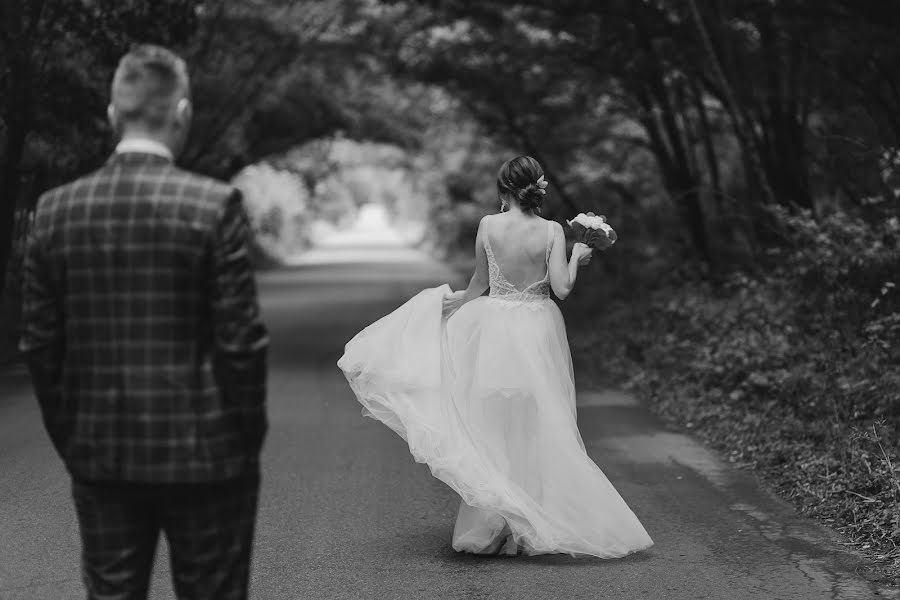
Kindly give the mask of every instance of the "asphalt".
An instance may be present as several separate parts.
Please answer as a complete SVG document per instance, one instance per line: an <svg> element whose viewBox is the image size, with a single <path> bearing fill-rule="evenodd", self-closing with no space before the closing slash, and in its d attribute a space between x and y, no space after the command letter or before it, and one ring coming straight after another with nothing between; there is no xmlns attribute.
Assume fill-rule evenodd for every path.
<svg viewBox="0 0 900 600"><path fill-rule="evenodd" d="M650 599L797 600L898 598L897 590L879 589L860 575L863 560L842 545L835 535L804 518L762 488L748 473L734 469L721 457L688 436L669 430L631 396L612 390L580 390L579 425L588 450L645 525L656 544L651 550L618 560L580 559L559 556L484 558L456 554L449 545L458 498L411 458L402 440L381 424L365 418L335 364L345 342L364 326L394 308L422 288L457 279L452 271L413 251L382 246L319 250L308 254L294 266L259 276L264 313L273 335L269 388L271 429L264 453L264 475L253 568L252 597L259 599ZM61 600L83 598L78 565L79 542L68 479L46 436L23 370L12 368L0 374L0 600ZM161 543L151 598L172 599L165 548Z"/></svg>

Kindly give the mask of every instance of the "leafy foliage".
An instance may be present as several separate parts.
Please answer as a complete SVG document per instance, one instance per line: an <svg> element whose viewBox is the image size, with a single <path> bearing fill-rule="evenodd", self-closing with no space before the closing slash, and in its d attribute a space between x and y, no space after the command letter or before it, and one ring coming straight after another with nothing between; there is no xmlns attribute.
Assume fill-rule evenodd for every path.
<svg viewBox="0 0 900 600"><path fill-rule="evenodd" d="M13 241L16 210L23 198L33 199L40 191L97 165L107 148L104 92L114 62L137 37L174 45L190 36L197 23L197 3L184 0L138 1L125 6L112 0L65 2L54 0L34 1L10 0L0 5L0 174L0 287L6 282L5 271Z"/></svg>
<svg viewBox="0 0 900 600"><path fill-rule="evenodd" d="M723 286L673 276L650 292L643 303L632 298L609 298L609 310L595 319L592 329L573 335L582 373L596 381L615 381L635 390L665 416L710 441L738 465L756 469L801 510L838 529L886 566L884 578L896 578L900 564L900 530L896 508L900 498L900 365L897 345L900 305L894 281L900 267L900 231L895 217L868 222L853 214L838 211L817 221L805 212L795 216L776 208L775 217L784 222L794 246L779 252L772 268L757 275L733 274ZM578 313L583 307L565 307Z"/></svg>
<svg viewBox="0 0 900 600"><path fill-rule="evenodd" d="M0 366L14 359L20 335L21 319L21 283L17 277L9 277L6 288L8 293L0 295ZM17 273L21 271L24 255L26 236L31 224L32 212L24 210L18 210L15 216L15 226L12 233L13 244L11 249L9 262L10 266L8 273Z"/></svg>
<svg viewBox="0 0 900 600"><path fill-rule="evenodd" d="M897 54L890 42L897 17L890 10L839 1L760 3L752 0L724 3L708 0L636 2L527 1L495 0L477 3L437 0L425 3L396 2L405 12L393 47L399 72L450 88L497 141L519 153L530 153L543 163L557 192L549 197L548 214L557 218L592 209L614 217L606 204L620 204L626 213L647 215L664 205L682 221L676 238L684 256L698 257L715 269L728 270L734 262L755 262L755 248L772 243L773 224L765 205L818 210L824 202L837 201L857 205L863 198L884 193L876 167L881 148L897 146L900 130L893 126L898 99L888 97L898 75L887 67Z"/></svg>
<svg viewBox="0 0 900 600"><path fill-rule="evenodd" d="M152 42L171 46L184 56L190 65L195 114L191 137L180 161L182 166L227 179L247 165L314 139L342 132L351 136L412 146L417 123L402 102L395 101L403 91L385 72L370 25L376 22L371 3L364 0L159 0L122 3L113 0L37 1L11 0L0 5L0 177L0 268L6 267L15 207L30 207L41 192L99 166L111 150L113 139L105 118L109 81L118 58L135 42Z"/></svg>
<svg viewBox="0 0 900 600"><path fill-rule="evenodd" d="M265 264L272 263L276 264L307 246L310 240L309 205L309 194L302 180L288 171L278 170L266 163L246 167L232 180L232 184L242 191L253 231L253 239L258 255L258 262Z"/></svg>

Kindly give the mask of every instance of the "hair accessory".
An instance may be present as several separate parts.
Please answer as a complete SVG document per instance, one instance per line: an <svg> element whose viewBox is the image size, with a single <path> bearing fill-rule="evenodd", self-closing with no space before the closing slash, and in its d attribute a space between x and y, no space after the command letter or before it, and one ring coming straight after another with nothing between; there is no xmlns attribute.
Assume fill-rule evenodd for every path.
<svg viewBox="0 0 900 600"><path fill-rule="evenodd" d="M543 174L536 182L537 188L538 186L538 191L542 194L546 194L545 188L548 186L549 182L545 180Z"/></svg>

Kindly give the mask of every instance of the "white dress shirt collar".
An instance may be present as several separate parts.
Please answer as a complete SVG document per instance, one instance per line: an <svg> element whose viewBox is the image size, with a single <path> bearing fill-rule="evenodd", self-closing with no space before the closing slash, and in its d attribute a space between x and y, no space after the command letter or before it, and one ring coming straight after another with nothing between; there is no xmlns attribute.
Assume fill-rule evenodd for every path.
<svg viewBox="0 0 900 600"><path fill-rule="evenodd" d="M155 140L144 138L133 137L121 140L116 147L115 151L117 154L130 153L137 153L150 154L166 158L170 160L174 159L172 151L164 144Z"/></svg>

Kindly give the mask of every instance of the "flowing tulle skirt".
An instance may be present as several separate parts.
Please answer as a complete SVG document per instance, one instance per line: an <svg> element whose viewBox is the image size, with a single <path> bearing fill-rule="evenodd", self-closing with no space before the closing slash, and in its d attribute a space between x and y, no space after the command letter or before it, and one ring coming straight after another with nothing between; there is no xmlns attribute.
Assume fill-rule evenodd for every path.
<svg viewBox="0 0 900 600"><path fill-rule="evenodd" d="M497 546L498 539L508 537L525 554L563 553L613 558L651 547L652 540L608 479L587 455L576 424L575 394L571 357L562 315L551 299L516 303L484 296L467 303L449 319L442 319L442 298L451 291L447 285L422 291L395 311L366 328L348 343L339 364L366 414L384 423L405 439L415 460L428 465L433 475L456 491L463 498L452 541L456 550L478 553Z"/></svg>

